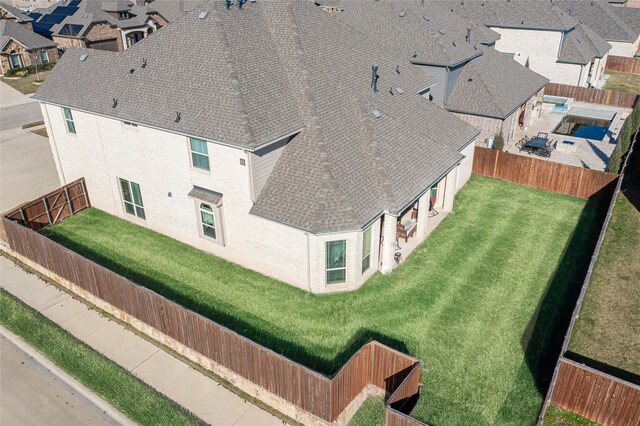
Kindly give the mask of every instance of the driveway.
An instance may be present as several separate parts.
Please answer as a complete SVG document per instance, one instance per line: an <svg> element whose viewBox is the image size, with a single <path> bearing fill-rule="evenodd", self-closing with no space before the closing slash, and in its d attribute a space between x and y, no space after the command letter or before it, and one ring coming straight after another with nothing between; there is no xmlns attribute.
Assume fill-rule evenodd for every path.
<svg viewBox="0 0 640 426"><path fill-rule="evenodd" d="M4 212L20 204L35 198L59 187L59 181L48 139L34 134L22 129L22 125L43 120L38 102L22 94L4 83L0 83L0 212Z"/></svg>
<svg viewBox="0 0 640 426"><path fill-rule="evenodd" d="M0 389L2 396L0 400L0 424L7 425L56 425L121 424L117 420L111 417L75 388L68 385L66 381L26 353L3 335L0 340Z"/></svg>

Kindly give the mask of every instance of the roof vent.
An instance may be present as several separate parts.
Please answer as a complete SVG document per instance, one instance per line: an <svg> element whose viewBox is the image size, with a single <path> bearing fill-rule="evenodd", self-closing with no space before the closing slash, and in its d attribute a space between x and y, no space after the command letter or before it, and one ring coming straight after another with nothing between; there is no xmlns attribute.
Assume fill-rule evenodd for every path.
<svg viewBox="0 0 640 426"><path fill-rule="evenodd" d="M245 0L238 0L237 5L238 9L241 10L243 6L243 5L245 2Z"/></svg>
<svg viewBox="0 0 640 426"><path fill-rule="evenodd" d="M377 84L379 77L377 73L378 69L378 65L372 65L372 70L371 87L374 93L378 91Z"/></svg>
<svg viewBox="0 0 640 426"><path fill-rule="evenodd" d="M452 41L452 44L455 48L457 46L455 41Z"/></svg>
<svg viewBox="0 0 640 426"><path fill-rule="evenodd" d="M146 68L147 64L147 59L145 58L143 58L143 60L141 68Z"/></svg>
<svg viewBox="0 0 640 426"><path fill-rule="evenodd" d="M114 97L112 100L112 108L116 108L118 104L118 99Z"/></svg>
<svg viewBox="0 0 640 426"><path fill-rule="evenodd" d="M396 74L400 74L400 69L398 64L396 67Z"/></svg>
<svg viewBox="0 0 640 426"><path fill-rule="evenodd" d="M406 12L403 10L399 12L399 16L402 17L406 16Z"/></svg>
<svg viewBox="0 0 640 426"><path fill-rule="evenodd" d="M88 58L88 54L82 54L79 59L80 59L80 61L84 62Z"/></svg>
<svg viewBox="0 0 640 426"><path fill-rule="evenodd" d="M208 11L204 11L202 12L198 15L199 20L200 18L201 20L206 18L208 14Z"/></svg>
<svg viewBox="0 0 640 426"><path fill-rule="evenodd" d="M444 35L445 34L443 30L442 29L438 29L438 33L442 35Z"/></svg>
<svg viewBox="0 0 640 426"><path fill-rule="evenodd" d="M396 87L395 90L396 93L400 95L404 94L404 92L402 88L400 87Z"/></svg>
<svg viewBox="0 0 640 426"><path fill-rule="evenodd" d="M375 118L377 119L381 117L382 115L380 111L373 109L375 110L371 110L373 111L371 112L374 117Z"/></svg>
<svg viewBox="0 0 640 426"><path fill-rule="evenodd" d="M135 70L134 68L131 68L129 71L130 74L133 74Z"/></svg>
<svg viewBox="0 0 640 426"><path fill-rule="evenodd" d="M232 0L225 0L225 6L227 10L230 9L231 6L233 2Z"/></svg>
<svg viewBox="0 0 640 426"><path fill-rule="evenodd" d="M430 21L430 18L429 17L425 15L424 17L423 15L423 19L428 22Z"/></svg>
<svg viewBox="0 0 640 426"><path fill-rule="evenodd" d="M473 81L473 78L469 77L471 78L468 78L468 81L471 82Z"/></svg>
<svg viewBox="0 0 640 426"><path fill-rule="evenodd" d="M466 39L465 37L466 41L466 42L470 43L471 41L471 28L469 27L467 28Z"/></svg>
<svg viewBox="0 0 640 426"><path fill-rule="evenodd" d="M176 117L174 121L175 123L179 123L181 120L181 114L180 112L176 112Z"/></svg>

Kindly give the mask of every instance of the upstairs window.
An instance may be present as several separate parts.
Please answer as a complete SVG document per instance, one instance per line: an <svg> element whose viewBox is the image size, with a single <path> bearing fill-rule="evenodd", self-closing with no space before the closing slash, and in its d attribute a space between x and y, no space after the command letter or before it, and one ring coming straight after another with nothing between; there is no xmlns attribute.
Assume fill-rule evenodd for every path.
<svg viewBox="0 0 640 426"><path fill-rule="evenodd" d="M68 133L72 134L76 134L76 130L71 110L68 108L63 108L64 116Z"/></svg>
<svg viewBox="0 0 640 426"><path fill-rule="evenodd" d="M340 240L338 241L331 241L326 243L326 281L329 285L333 284L346 283L346 240Z"/></svg>
<svg viewBox="0 0 640 426"><path fill-rule="evenodd" d="M142 219L146 219L140 188L139 184L120 178L119 180L121 189L123 202L126 213L136 216Z"/></svg>
<svg viewBox="0 0 640 426"><path fill-rule="evenodd" d="M207 142L203 140L194 138L190 138L190 147L192 163L193 167L209 171L210 167L208 152Z"/></svg>

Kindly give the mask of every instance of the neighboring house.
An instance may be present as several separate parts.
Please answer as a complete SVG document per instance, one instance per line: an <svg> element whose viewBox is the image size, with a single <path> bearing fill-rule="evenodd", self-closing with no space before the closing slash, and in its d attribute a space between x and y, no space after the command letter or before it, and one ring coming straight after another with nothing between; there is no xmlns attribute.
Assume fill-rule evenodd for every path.
<svg viewBox="0 0 640 426"><path fill-rule="evenodd" d="M602 78L610 45L586 25L580 23L549 1L535 0L487 0L477 1L439 0L441 4L457 14L485 25L501 35L495 46L498 51L511 55L519 63L548 78L551 82L579 86L592 86Z"/></svg>
<svg viewBox="0 0 640 426"><path fill-rule="evenodd" d="M25 10L32 10L38 8L46 8L51 6L63 0L5 0L11 2L13 6Z"/></svg>
<svg viewBox="0 0 640 426"><path fill-rule="evenodd" d="M416 67L402 65L407 58L393 55L389 50L306 1L251 2L226 9L224 1L212 1L186 14L147 39L120 53L83 49L68 50L35 96L40 101L61 183L85 176L93 206L316 294L357 289L376 271L389 272L422 240L443 215L452 210L454 196L471 175L476 129L420 95L435 82Z"/></svg>
<svg viewBox="0 0 640 426"><path fill-rule="evenodd" d="M586 1L580 0L557 0L553 2L575 19L589 27L612 46L608 54L618 56L633 57L638 50L640 41L640 33L637 20L637 9L629 8L615 8L610 6L608 2L601 0Z"/></svg>
<svg viewBox="0 0 640 426"><path fill-rule="evenodd" d="M2 47L0 51L0 70L3 76L9 69L27 67L36 64L40 64L52 62L56 62L59 58L56 43L37 34L26 27L11 20L2 19L0 22L0 43Z"/></svg>
<svg viewBox="0 0 640 426"><path fill-rule="evenodd" d="M623 8L612 8L614 12L620 19L624 21L629 28L633 31L640 34L640 7L625 7Z"/></svg>
<svg viewBox="0 0 640 426"><path fill-rule="evenodd" d="M435 84L423 95L481 130L477 143L482 144L501 133L507 142L513 137L517 127L528 128L534 108L540 108L544 87L549 80L489 47L499 39L499 34L485 27L461 18L437 3L408 1L366 2L347 0L337 2L333 0L322 7L328 10L341 21L385 45L394 56L399 52L406 58L404 63L409 63L423 71L426 79L434 79Z"/></svg>
<svg viewBox="0 0 640 426"><path fill-rule="evenodd" d="M200 4L203 0L180 1L176 0L157 0L150 4L140 1L117 0L113 1L83 0L71 0L60 4L43 11L34 11L31 15L36 18L34 25L34 30L45 36L50 37L63 49L70 47L84 47L102 50L123 51L179 16L183 12Z"/></svg>
<svg viewBox="0 0 640 426"><path fill-rule="evenodd" d="M0 20L10 20L14 22L18 23L24 26L29 29L32 29L32 23L33 19L26 14L26 13L10 4L5 2L0 2Z"/></svg>

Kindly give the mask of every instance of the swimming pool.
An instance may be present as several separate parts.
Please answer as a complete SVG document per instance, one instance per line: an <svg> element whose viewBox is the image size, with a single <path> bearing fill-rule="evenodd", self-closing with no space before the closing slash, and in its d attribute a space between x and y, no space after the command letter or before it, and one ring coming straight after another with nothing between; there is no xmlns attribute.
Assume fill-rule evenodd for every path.
<svg viewBox="0 0 640 426"><path fill-rule="evenodd" d="M588 139L603 141L613 120L600 119L571 115L566 115L552 133L578 137Z"/></svg>

